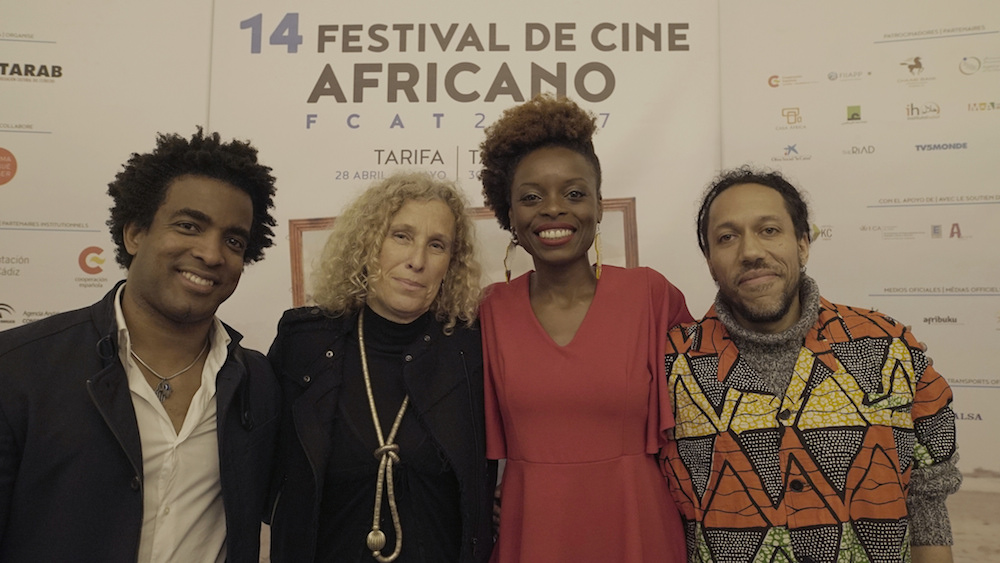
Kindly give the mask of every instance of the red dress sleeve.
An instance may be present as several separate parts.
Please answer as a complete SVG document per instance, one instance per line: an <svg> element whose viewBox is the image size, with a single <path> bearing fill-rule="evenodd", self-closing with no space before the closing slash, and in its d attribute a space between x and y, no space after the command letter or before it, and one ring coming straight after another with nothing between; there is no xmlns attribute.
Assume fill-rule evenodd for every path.
<svg viewBox="0 0 1000 563"><path fill-rule="evenodd" d="M647 453L656 455L666 443L667 431L675 426L670 400L665 369L665 353L668 330L677 324L694 321L687 307L683 293L655 270L647 269L650 314L648 334L649 342L648 369L653 376L650 385L646 448Z"/></svg>
<svg viewBox="0 0 1000 563"><path fill-rule="evenodd" d="M498 386L495 381L495 377L500 371L497 365L498 356L495 352L498 348L496 338L495 319L492 306L493 300L489 298L490 291L487 297L483 302L480 308L480 316L484 363L484 402L486 441L486 455L488 459L503 459L507 458L506 449L506 440L501 412L497 395Z"/></svg>

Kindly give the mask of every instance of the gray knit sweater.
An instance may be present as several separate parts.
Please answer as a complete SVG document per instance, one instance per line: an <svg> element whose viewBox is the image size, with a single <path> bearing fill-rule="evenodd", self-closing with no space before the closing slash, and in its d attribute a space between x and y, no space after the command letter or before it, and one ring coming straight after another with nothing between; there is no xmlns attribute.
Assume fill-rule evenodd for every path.
<svg viewBox="0 0 1000 563"><path fill-rule="evenodd" d="M818 286L812 278L803 275L800 290L801 316L797 323L782 332L774 334L754 332L739 325L729 308L717 296L715 305L719 320L724 324L739 352L741 358L759 374L766 389L778 396L783 396L789 384L794 367L807 333L816 322L819 314L820 298ZM956 466L958 457L956 453L950 460L928 467L916 468L912 471L907 501L911 545L949 545L953 543L950 521L945 501L948 495L957 491L961 483L961 475Z"/></svg>

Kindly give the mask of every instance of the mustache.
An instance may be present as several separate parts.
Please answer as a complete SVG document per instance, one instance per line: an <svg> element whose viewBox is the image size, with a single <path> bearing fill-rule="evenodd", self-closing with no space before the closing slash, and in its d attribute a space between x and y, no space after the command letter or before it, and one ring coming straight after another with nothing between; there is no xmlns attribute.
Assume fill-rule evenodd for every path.
<svg viewBox="0 0 1000 563"><path fill-rule="evenodd" d="M751 262L743 262L741 270L741 275L751 271L760 270L774 270L767 264L763 258L759 258Z"/></svg>

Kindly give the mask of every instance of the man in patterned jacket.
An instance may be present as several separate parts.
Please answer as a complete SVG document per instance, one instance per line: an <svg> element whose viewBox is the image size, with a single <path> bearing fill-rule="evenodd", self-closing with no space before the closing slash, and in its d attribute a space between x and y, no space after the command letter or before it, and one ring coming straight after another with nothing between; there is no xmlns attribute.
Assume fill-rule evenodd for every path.
<svg viewBox="0 0 1000 563"><path fill-rule="evenodd" d="M715 304L701 321L675 328L668 338L666 368L676 426L664 462L676 500L686 522L689 559L693 562L900 562L951 561L952 536L944 499L959 487L951 389L930 365L914 335L903 324L874 311L830 303L820 296L816 282L804 274L809 252L809 214L799 192L780 175L743 168L724 173L705 193L698 216L698 240L719 289Z"/></svg>

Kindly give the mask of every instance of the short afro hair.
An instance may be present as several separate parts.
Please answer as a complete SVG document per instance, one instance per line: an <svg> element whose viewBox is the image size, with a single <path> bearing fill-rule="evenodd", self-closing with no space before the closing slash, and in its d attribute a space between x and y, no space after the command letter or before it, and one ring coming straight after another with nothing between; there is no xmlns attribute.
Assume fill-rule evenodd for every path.
<svg viewBox="0 0 1000 563"><path fill-rule="evenodd" d="M782 197L793 224L796 239L801 239L804 235L809 241L810 231L808 206L799 190L786 180L780 172L756 169L749 165L721 172L712 182L703 195L697 218L697 233L699 246L704 256L709 257L708 228L710 206L720 194L731 187L746 184L758 184L776 190Z"/></svg>
<svg viewBox="0 0 1000 563"><path fill-rule="evenodd" d="M593 166L597 181L597 193L600 197L601 175L600 162L595 152L592 138L597 128L595 115L581 108L569 98L558 98L550 94L538 94L527 102L504 111L500 119L486 129L486 138L481 144L482 180L485 203L494 213L501 227L510 232L511 186L516 168L523 158L537 149L555 146L570 149L584 156Z"/></svg>
<svg viewBox="0 0 1000 563"><path fill-rule="evenodd" d="M126 249L124 241L124 227L131 223L143 229L149 228L157 211L164 201L168 187L178 178L187 175L207 177L231 184L249 195L253 208L253 219L248 243L244 256L245 265L263 259L264 249L273 245L273 227L277 223L268 210L274 207L275 179L270 173L272 168L260 164L257 159L257 149L247 142L235 140L224 144L217 132L207 135L199 128L189 141L176 134L158 134L156 147L151 153L143 154L133 153L124 168L109 185L108 194L114 199L110 218L107 223L116 247L116 261L127 269L131 265L133 257Z"/></svg>

